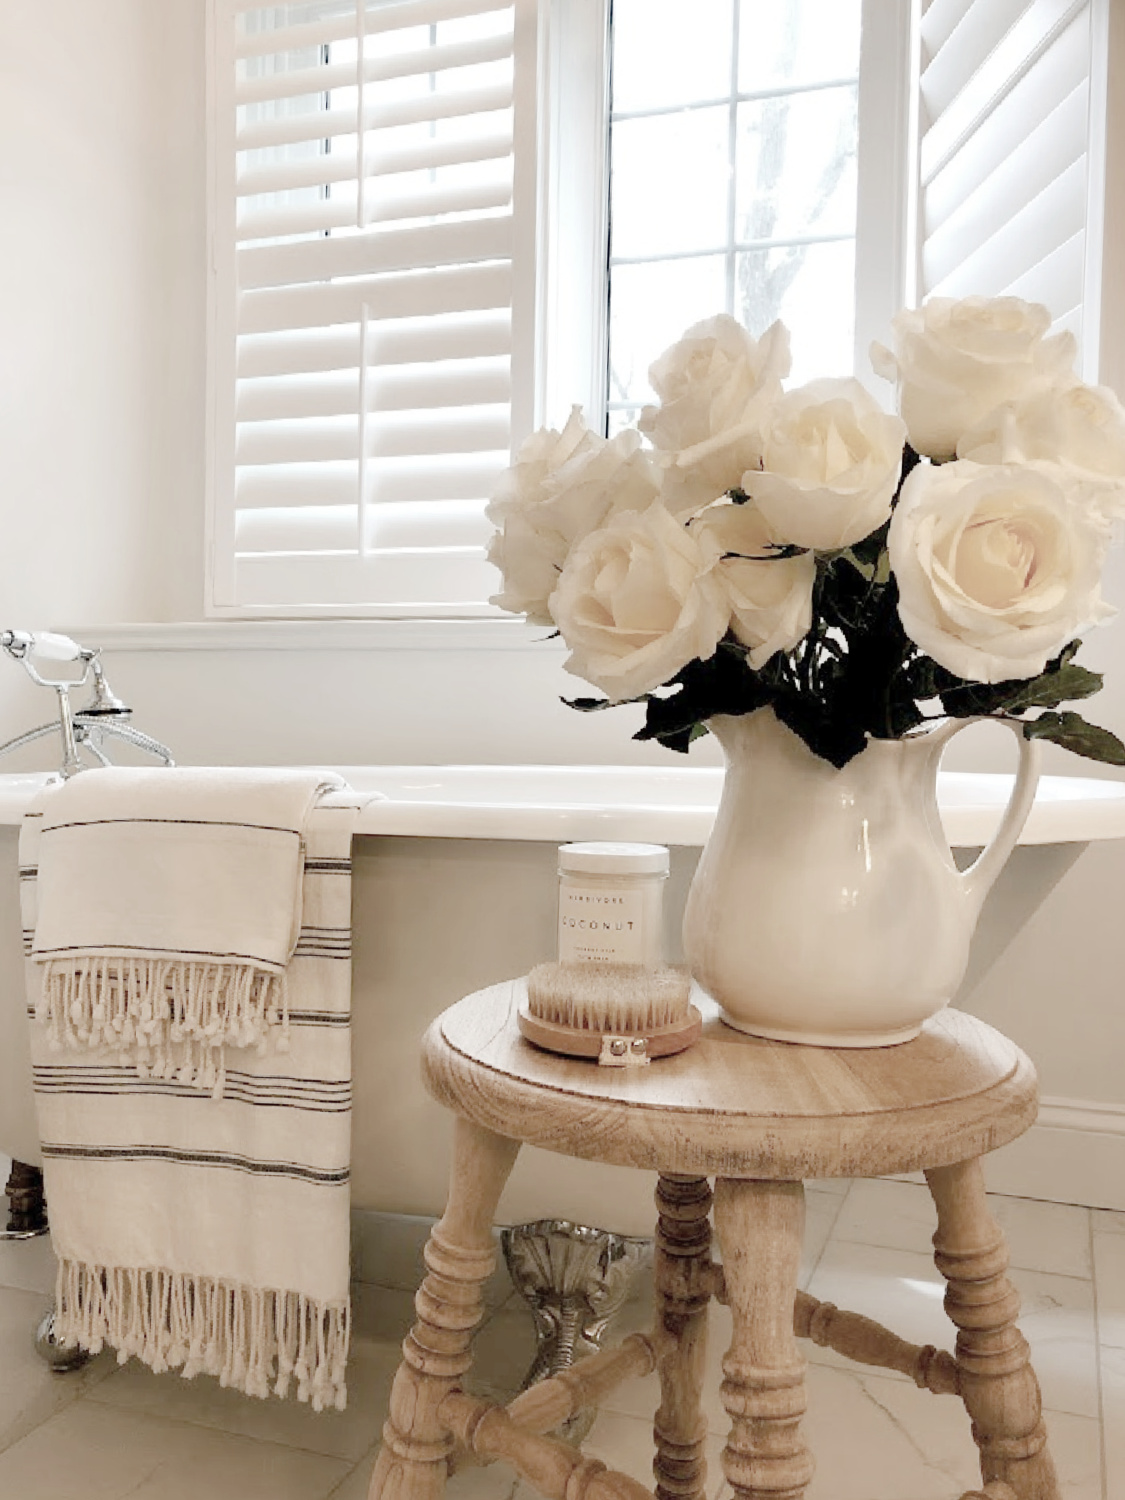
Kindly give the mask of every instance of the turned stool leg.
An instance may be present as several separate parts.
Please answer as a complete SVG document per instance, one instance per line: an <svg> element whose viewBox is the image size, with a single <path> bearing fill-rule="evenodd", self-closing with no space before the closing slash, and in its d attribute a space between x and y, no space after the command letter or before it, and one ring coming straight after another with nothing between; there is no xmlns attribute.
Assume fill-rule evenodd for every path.
<svg viewBox="0 0 1125 1500"><path fill-rule="evenodd" d="M436 1414L444 1396L459 1383L471 1364L470 1342L483 1312L481 1290L495 1263L492 1227L499 1199L519 1150L519 1143L497 1135L460 1117L456 1121L450 1190L444 1215L432 1231L424 1253L428 1273L414 1299L418 1317L403 1345L403 1361L396 1373L382 1447L371 1481L368 1500L438 1500L444 1488L452 1437Z"/></svg>
<svg viewBox="0 0 1125 1500"><path fill-rule="evenodd" d="M708 1216L713 1196L706 1178L660 1175L656 1195L658 1213L655 1267L656 1313L665 1330L677 1337L676 1349L660 1363L661 1402L654 1423L656 1494L659 1500L702 1500L707 1468L703 1454L706 1425L701 1404L710 1292L696 1272L710 1261L711 1228Z"/></svg>
<svg viewBox="0 0 1125 1500"><path fill-rule="evenodd" d="M945 1308L958 1329L956 1359L960 1375L960 1391L973 1424L973 1436L980 1449L983 1482L1006 1481L1020 1500L1057 1500L1059 1492L1055 1469L1048 1451L1038 1383L1030 1364L1028 1347L1016 1324L1020 1297L1007 1278L1008 1254L1005 1237L988 1209L980 1161L974 1160L926 1172L938 1215L938 1228L934 1237L935 1262L947 1281Z"/></svg>
<svg viewBox="0 0 1125 1500"><path fill-rule="evenodd" d="M813 1471L813 1460L800 1435L799 1424L806 1407L803 1360L792 1329L804 1220L804 1190L801 1182L742 1181L722 1179L716 1183L714 1211L725 1276L726 1295L733 1318L733 1341L723 1363L722 1401L733 1422L723 1457L723 1470L738 1500L801 1500Z"/></svg>

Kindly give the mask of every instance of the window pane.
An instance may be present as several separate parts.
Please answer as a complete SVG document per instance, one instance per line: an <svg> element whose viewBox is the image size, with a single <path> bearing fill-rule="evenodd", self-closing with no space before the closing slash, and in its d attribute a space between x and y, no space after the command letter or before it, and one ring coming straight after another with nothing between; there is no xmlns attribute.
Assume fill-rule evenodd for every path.
<svg viewBox="0 0 1125 1500"><path fill-rule="evenodd" d="M757 336L779 316L791 332L793 360L791 385L817 378L850 374L853 367L855 250L854 239L836 242L771 248L741 253L737 259L736 317Z"/></svg>
<svg viewBox="0 0 1125 1500"><path fill-rule="evenodd" d="M729 111L725 106L621 121L612 127L613 171L611 181L611 215L614 257L637 257L725 247L728 233Z"/></svg>
<svg viewBox="0 0 1125 1500"><path fill-rule="evenodd" d="M775 97L741 105L738 112L736 232L741 241L756 241L812 233L854 234L856 206L856 91L855 86Z"/></svg>
<svg viewBox="0 0 1125 1500"><path fill-rule="evenodd" d="M698 100L722 98L730 91L732 35L732 0L694 0L690 5L681 0L613 0L614 55L613 60L614 110L619 112L673 106Z"/></svg>
<svg viewBox="0 0 1125 1500"><path fill-rule="evenodd" d="M726 256L708 256L681 260L619 266L613 273L610 307L610 350L609 401L641 404L655 399L647 378L648 366L693 323L713 315L726 304Z"/></svg>
<svg viewBox="0 0 1125 1500"><path fill-rule="evenodd" d="M757 337L780 315L793 334L794 380L851 372L854 356L857 109L861 0L699 0L614 0L612 65L608 429L612 431L635 417L638 405L652 398L646 368L689 324L722 312L733 313Z"/></svg>
<svg viewBox="0 0 1125 1500"><path fill-rule="evenodd" d="M858 76L861 0L740 0L738 87L743 93L848 78Z"/></svg>

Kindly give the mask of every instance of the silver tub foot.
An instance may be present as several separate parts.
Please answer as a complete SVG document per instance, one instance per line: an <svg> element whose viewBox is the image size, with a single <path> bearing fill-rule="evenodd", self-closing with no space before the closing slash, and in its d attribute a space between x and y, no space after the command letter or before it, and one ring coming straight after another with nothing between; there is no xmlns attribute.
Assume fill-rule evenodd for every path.
<svg viewBox="0 0 1125 1500"><path fill-rule="evenodd" d="M77 1345L63 1345L57 1339L55 1333L55 1312L52 1307L42 1318L36 1330L34 1343L37 1353L55 1373L66 1373L81 1368L94 1356Z"/></svg>
<svg viewBox="0 0 1125 1500"><path fill-rule="evenodd" d="M26 1240L43 1234L48 1230L41 1170L29 1164L12 1159L9 1175L4 1187L8 1202L8 1220L6 1228L0 1230L0 1241Z"/></svg>
<svg viewBox="0 0 1125 1500"><path fill-rule="evenodd" d="M533 1311L538 1349L520 1389L565 1370L580 1358L599 1349L612 1320L629 1297L637 1270L651 1257L651 1242L561 1220L543 1220L504 1229L501 1235L504 1257L514 1285ZM571 1443L580 1443L594 1422L595 1411L578 1413L558 1433Z"/></svg>

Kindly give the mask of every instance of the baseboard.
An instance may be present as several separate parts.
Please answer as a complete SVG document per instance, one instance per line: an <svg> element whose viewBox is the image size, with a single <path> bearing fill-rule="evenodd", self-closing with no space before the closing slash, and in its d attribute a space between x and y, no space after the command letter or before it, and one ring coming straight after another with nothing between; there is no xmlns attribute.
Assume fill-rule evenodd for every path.
<svg viewBox="0 0 1125 1500"><path fill-rule="evenodd" d="M1125 1106L1053 1097L1043 1098L1037 1123L1023 1137L989 1156L985 1166L988 1188L994 1192L1049 1201L1125 1211Z"/></svg>
<svg viewBox="0 0 1125 1500"><path fill-rule="evenodd" d="M351 1264L353 1280L398 1290L415 1291L426 1271L421 1253L435 1219L382 1211L352 1208L351 1214Z"/></svg>
<svg viewBox="0 0 1125 1500"><path fill-rule="evenodd" d="M351 1213L351 1264L353 1281L372 1284L387 1289L413 1293L421 1283L426 1270L423 1258L423 1250L434 1222L434 1218L354 1208ZM485 1307L494 1311L513 1294L513 1287L498 1246L496 1269L483 1289Z"/></svg>
<svg viewBox="0 0 1125 1500"><path fill-rule="evenodd" d="M1023 1137L987 1157L985 1169L988 1190L1002 1194L1125 1212L1125 1106L1053 1097L1043 1098L1037 1123ZM412 1292L424 1274L422 1251L434 1219L357 1208L352 1213L352 1261L355 1280ZM486 1297L492 1306L511 1293L511 1284L500 1262Z"/></svg>

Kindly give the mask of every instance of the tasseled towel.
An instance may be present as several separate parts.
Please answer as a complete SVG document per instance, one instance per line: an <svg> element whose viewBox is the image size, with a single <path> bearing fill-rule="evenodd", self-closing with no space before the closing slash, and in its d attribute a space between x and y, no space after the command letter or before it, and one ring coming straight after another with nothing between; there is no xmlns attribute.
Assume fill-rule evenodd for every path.
<svg viewBox="0 0 1125 1500"><path fill-rule="evenodd" d="M216 768L179 771L112 768L82 774L49 791L28 818L39 821L39 910L32 955L44 969L36 1012L55 1049L111 1049L135 1064L140 1075L172 1079L222 1093L226 1047L288 1046L287 966L299 932L304 829L313 800L324 786L340 783L319 773L253 772Z"/></svg>
<svg viewBox="0 0 1125 1500"><path fill-rule="evenodd" d="M336 790L315 805L298 828L301 929L285 977L290 1045L285 1053L238 1047L230 1013L224 1018L225 1090L214 1100L180 1074L153 1066L143 1077L115 1027L109 1047L78 1038L83 1015L69 1015L79 1051L51 1047L52 1016L31 1026L33 1071L53 1241L60 1265L56 1294L56 1335L92 1351L111 1345L122 1362L132 1354L157 1371L180 1368L186 1377L205 1372L250 1395L294 1393L317 1409L344 1406L349 1324L350 976L350 847L356 812L364 799ZM38 881L49 873L43 817L28 817L20 837L23 925L28 936L37 932ZM167 1046L180 1045L179 1067L188 1065L187 1040L174 1034L174 987L165 979ZM29 1011L34 1018L44 964L28 955ZM33 810L52 817L69 784ZM102 905L110 871L97 878L86 865ZM56 1039L67 1043L66 1021L59 1015ZM102 771L76 777L94 787ZM219 873L230 901L240 893Z"/></svg>
<svg viewBox="0 0 1125 1500"><path fill-rule="evenodd" d="M220 1383L256 1397L287 1396L292 1383L299 1400L312 1403L314 1409L343 1409L346 1403L345 1369L350 1335L350 1304L327 1305L299 1294L234 1285L212 1278L158 1270L99 1267L63 1260L58 1272L55 1334L64 1342L77 1344L95 1354L106 1344L117 1350L120 1363L134 1355L157 1373L178 1369L187 1380L200 1373L217 1377Z"/></svg>

